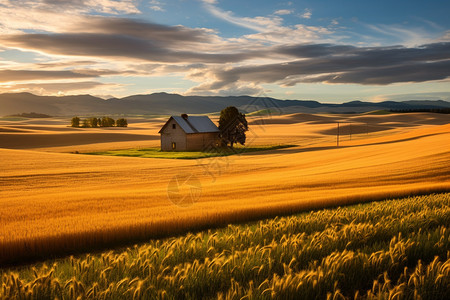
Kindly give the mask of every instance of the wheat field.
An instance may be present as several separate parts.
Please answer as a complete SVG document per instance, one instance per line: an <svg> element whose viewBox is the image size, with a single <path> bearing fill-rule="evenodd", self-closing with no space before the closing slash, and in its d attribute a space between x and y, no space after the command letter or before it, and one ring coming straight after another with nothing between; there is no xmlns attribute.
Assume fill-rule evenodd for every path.
<svg viewBox="0 0 450 300"><path fill-rule="evenodd" d="M450 193L390 200L322 210L285 217L268 219L248 224L230 225L221 229L204 231L161 240L154 240L127 248L48 261L31 266L0 270L0 298L17 299L414 299L450 299Z"/></svg>
<svg viewBox="0 0 450 300"><path fill-rule="evenodd" d="M157 131L164 120L140 121L123 130L76 130L66 127L63 123L35 124L0 122L0 169L0 264L10 264L83 251L87 251L200 229L329 206L342 205L399 196L450 190L450 127L448 115L431 114L330 116L298 114L274 117L261 123L258 119L250 120L252 130L248 135L248 144L258 145L294 144L298 147L216 158L190 160L89 156L69 152L158 146ZM168 191L169 184L175 177L195 177L201 187L190 205L175 205ZM336 121L342 121L340 147L335 146ZM191 191L189 186L183 186L180 195L190 195Z"/></svg>

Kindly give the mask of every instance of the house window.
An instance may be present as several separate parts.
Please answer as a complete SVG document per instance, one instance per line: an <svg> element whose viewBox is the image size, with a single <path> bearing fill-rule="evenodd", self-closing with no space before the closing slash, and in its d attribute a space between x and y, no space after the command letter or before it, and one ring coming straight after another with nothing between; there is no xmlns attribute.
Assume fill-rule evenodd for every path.
<svg viewBox="0 0 450 300"><path fill-rule="evenodd" d="M175 150L176 148L176 143L174 142L172 142L172 150Z"/></svg>
<svg viewBox="0 0 450 300"><path fill-rule="evenodd" d="M172 128L175 129L176 129L176 124L172 124Z"/></svg>

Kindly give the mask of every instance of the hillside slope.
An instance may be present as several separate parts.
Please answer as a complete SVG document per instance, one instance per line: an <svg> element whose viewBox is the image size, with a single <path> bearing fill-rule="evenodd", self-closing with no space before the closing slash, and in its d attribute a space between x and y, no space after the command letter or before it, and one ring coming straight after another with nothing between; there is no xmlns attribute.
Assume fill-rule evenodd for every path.
<svg viewBox="0 0 450 300"><path fill-rule="evenodd" d="M421 101L399 102L389 101L377 103L354 101L338 104L323 104L316 101L304 100L282 100L266 97L234 96L222 97L214 96L182 96L177 94L157 93L146 95L135 95L119 99L113 98L106 100L88 95L66 96L62 97L46 96L38 96L26 93L18 94L0 94L0 116L31 112L42 113L54 116L99 115L110 114L143 115L147 114L158 115L167 115L184 113L199 114L218 112L228 106L235 106L246 112L252 112L264 109L268 109L274 114L299 113L333 113L366 112L375 110L441 108L450 107L450 103L443 101Z"/></svg>

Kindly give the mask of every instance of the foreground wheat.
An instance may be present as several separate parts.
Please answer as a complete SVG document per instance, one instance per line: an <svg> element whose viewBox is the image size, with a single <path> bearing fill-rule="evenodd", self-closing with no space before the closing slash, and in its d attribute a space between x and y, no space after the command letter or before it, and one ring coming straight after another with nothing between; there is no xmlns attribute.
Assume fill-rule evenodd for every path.
<svg viewBox="0 0 450 300"><path fill-rule="evenodd" d="M195 299L207 298L238 299L245 297L249 299L323 299L327 298L388 299L398 298L450 299L450 193L377 202L341 208L328 209L287 217L271 219L244 225L230 225L224 229L212 230L161 240L155 240L120 251L74 257L23 268L0 271L0 298L25 299L57 298L62 299L138 299L142 298Z"/></svg>

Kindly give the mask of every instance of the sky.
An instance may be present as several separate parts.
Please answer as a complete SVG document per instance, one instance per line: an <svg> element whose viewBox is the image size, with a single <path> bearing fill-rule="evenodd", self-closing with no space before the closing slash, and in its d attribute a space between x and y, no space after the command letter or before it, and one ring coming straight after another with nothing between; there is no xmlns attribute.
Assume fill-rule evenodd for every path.
<svg viewBox="0 0 450 300"><path fill-rule="evenodd" d="M39 95L66 95L89 94L105 98L164 92L186 95L239 95L266 96L282 99L314 100L331 103L338 103L357 100L378 102L388 100L450 100L450 1L444 0L375 1L345 0L287 1L181 0L0 0L0 93L29 92Z"/></svg>

